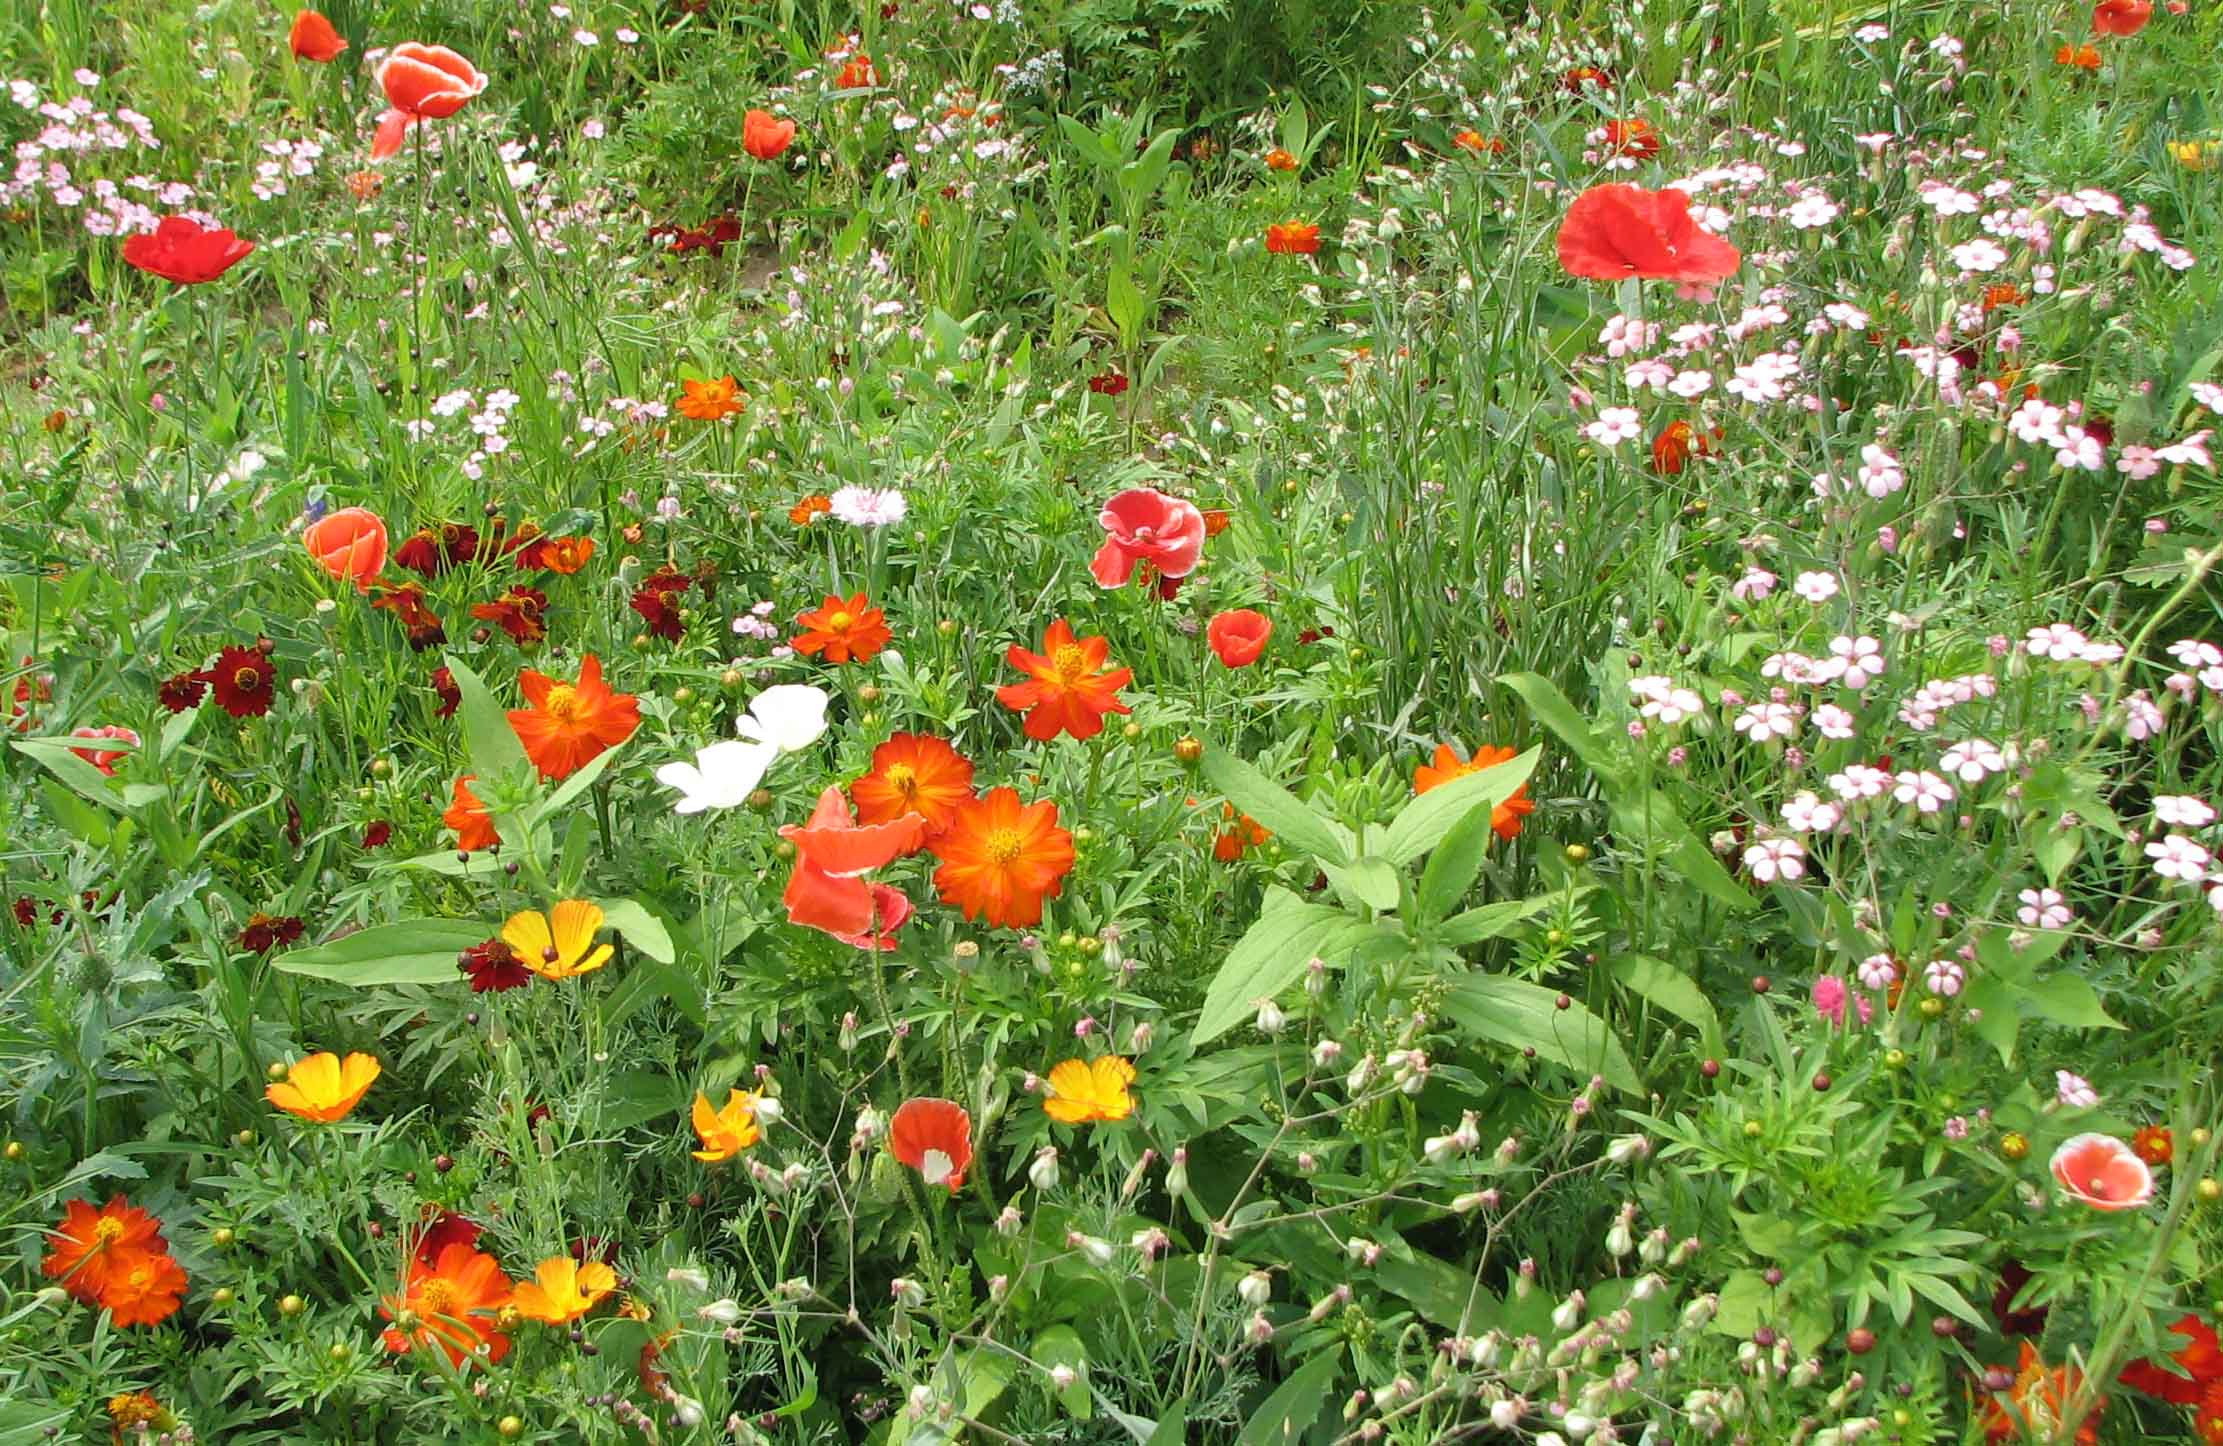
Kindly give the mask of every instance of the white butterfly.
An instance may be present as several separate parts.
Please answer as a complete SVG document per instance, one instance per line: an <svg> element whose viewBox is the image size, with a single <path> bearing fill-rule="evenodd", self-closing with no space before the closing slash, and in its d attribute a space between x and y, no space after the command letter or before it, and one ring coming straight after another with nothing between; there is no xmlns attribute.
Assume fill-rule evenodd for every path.
<svg viewBox="0 0 2223 1446"><path fill-rule="evenodd" d="M697 750L695 762L674 761L656 769L656 781L683 794L673 808L676 813L685 815L742 805L757 787L779 751L775 745L766 742L724 741Z"/></svg>
<svg viewBox="0 0 2223 1446"><path fill-rule="evenodd" d="M809 685L789 684L770 687L750 701L748 712L737 718L736 728L743 738L773 747L778 753L793 753L814 744L826 731L829 696L824 690Z"/></svg>

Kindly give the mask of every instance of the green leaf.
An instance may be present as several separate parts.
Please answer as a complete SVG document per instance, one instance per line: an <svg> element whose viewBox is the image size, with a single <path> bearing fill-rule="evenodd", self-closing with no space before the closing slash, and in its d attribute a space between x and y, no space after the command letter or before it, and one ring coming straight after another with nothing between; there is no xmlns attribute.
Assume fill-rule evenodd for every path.
<svg viewBox="0 0 2223 1446"><path fill-rule="evenodd" d="M1202 768L1207 778L1236 808L1262 824L1287 845L1324 862L1344 864L1353 857L1355 838L1347 827L1322 816L1232 752L1216 743L1207 743Z"/></svg>
<svg viewBox="0 0 2223 1446"><path fill-rule="evenodd" d="M1435 942L1455 948L1497 937L1515 925L1552 907L1557 901L1554 896L1541 896L1524 900L1506 901L1478 907L1455 916L1439 925L1433 932Z"/></svg>
<svg viewBox="0 0 2223 1446"><path fill-rule="evenodd" d="M115 783L91 763L73 752L68 745L54 740L16 740L11 746L38 763L62 783L80 796L108 808L121 810L123 805Z"/></svg>
<svg viewBox="0 0 2223 1446"><path fill-rule="evenodd" d="M1375 857L1362 857L1347 865L1324 863L1321 868L1332 884L1345 899L1355 901L1379 912L1396 911L1400 901L1399 875L1386 861Z"/></svg>
<svg viewBox="0 0 2223 1446"><path fill-rule="evenodd" d="M621 934L628 943L658 963L670 964L677 958L672 939L664 924L637 901L627 898L596 901L603 910L605 926Z"/></svg>
<svg viewBox="0 0 2223 1446"><path fill-rule="evenodd" d="M1122 267L1114 267L1108 283L1106 310L1120 332L1122 346L1131 349L1140 335L1146 312L1146 300Z"/></svg>
<svg viewBox="0 0 2223 1446"><path fill-rule="evenodd" d="M446 655L446 663L462 696L458 711L462 722L468 756L475 777L491 781L531 768L526 752L501 705L477 674L455 655Z"/></svg>
<svg viewBox="0 0 2223 1446"><path fill-rule="evenodd" d="M1175 1402L1159 1420L1143 1446L1186 1446L1186 1397Z"/></svg>
<svg viewBox="0 0 2223 1446"><path fill-rule="evenodd" d="M1475 801L1431 850L1415 898L1420 920L1431 923L1446 918L1470 890L1495 837L1492 825L1496 807L1502 802L1492 785ZM1480 783L1486 775L1477 773L1460 778L1415 800L1415 805L1425 799L1471 783Z"/></svg>
<svg viewBox="0 0 2223 1446"><path fill-rule="evenodd" d="M1538 1056L1564 1065L1580 1074L1598 1074L1611 1086L1632 1094L1642 1094L1642 1086L1621 1045L1606 1024L1572 999L1564 1010L1556 1006L1562 995L1543 987L1499 975L1473 974L1460 981L1446 997L1446 1013L1469 1033L1517 1048L1534 1048Z"/></svg>
<svg viewBox="0 0 2223 1446"><path fill-rule="evenodd" d="M1699 836L1684 821L1664 793L1653 791L1635 795L1615 795L1610 801L1616 828L1627 836L1646 841L1690 883L1717 902L1740 913L1757 907L1757 900L1728 873Z"/></svg>
<svg viewBox="0 0 2223 1446"><path fill-rule="evenodd" d="M622 742L604 750L563 781L534 812L535 819L544 819L565 807L589 788L615 760L626 745Z"/></svg>
<svg viewBox="0 0 2223 1446"><path fill-rule="evenodd" d="M458 953L485 941L495 931L481 921L421 919L377 925L333 941L272 956L271 967L281 972L363 987L399 985L435 985L458 980Z"/></svg>
<svg viewBox="0 0 2223 1446"><path fill-rule="evenodd" d="M1495 681L1519 695L1535 718L1550 731L1609 788L1625 787L1630 782L1622 760L1552 681L1532 673L1500 674Z"/></svg>
<svg viewBox="0 0 2223 1446"><path fill-rule="evenodd" d="M1076 1372L1075 1382L1063 1390L1053 1392L1068 1413L1081 1420L1093 1419L1094 1403L1087 1378L1088 1358L1086 1349L1078 1332L1071 1325L1059 1324L1044 1330L1035 1336L1028 1354L1045 1369L1061 1365L1068 1366Z"/></svg>
<svg viewBox="0 0 2223 1446"><path fill-rule="evenodd" d="M1315 955L1333 964L1368 939L1385 934L1379 926L1357 919L1338 907L1303 902L1290 892L1277 887L1269 889L1259 917L1229 953L1211 983L1191 1037L1191 1046L1201 1046L1232 1028L1252 1010L1259 999L1272 996L1294 983Z"/></svg>
<svg viewBox="0 0 2223 1446"><path fill-rule="evenodd" d="M1527 782L1540 758L1540 750L1533 748L1511 760L1462 776L1417 796L1400 810L1387 829L1385 855L1400 867L1421 857L1442 842L1455 826L1479 808L1486 821L1492 809L1514 796ZM1472 872L1460 886L1460 894L1472 877Z"/></svg>
<svg viewBox="0 0 2223 1446"><path fill-rule="evenodd" d="M2019 992L2034 1012L2054 1023L2075 1028L2094 1029L2103 1028L2120 1029L2124 1026L2107 1014L2091 985L2080 976L2065 970L2057 970L2042 979L2025 984Z"/></svg>
<svg viewBox="0 0 2223 1446"><path fill-rule="evenodd" d="M620 1131L676 1112L691 1103L692 1095L685 1083L667 1074L648 1070L625 1070L613 1074L604 1082L597 1118L600 1128Z"/></svg>
<svg viewBox="0 0 2223 1446"><path fill-rule="evenodd" d="M1278 1387L1248 1420L1236 1440L1236 1446L1284 1446L1304 1438L1317 1420L1342 1363L1343 1345L1339 1342L1308 1361Z"/></svg>
<svg viewBox="0 0 2223 1446"><path fill-rule="evenodd" d="M1696 1027L1700 1033L1702 1046L1708 1056L1718 1058L1725 1052L1720 1022L1715 1008L1694 979L1664 961L1641 955L1626 955L1612 961L1608 967L1613 977L1631 992Z"/></svg>

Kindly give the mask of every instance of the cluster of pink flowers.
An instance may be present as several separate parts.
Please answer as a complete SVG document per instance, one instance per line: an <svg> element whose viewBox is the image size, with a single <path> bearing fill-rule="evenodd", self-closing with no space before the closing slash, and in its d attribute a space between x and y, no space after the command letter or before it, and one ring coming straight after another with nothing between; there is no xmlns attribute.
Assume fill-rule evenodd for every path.
<svg viewBox="0 0 2223 1446"><path fill-rule="evenodd" d="M161 217L155 206L176 212L196 195L192 185L135 174L118 177L97 174L102 156L162 148L148 117L125 106L103 111L85 94L64 101L42 100L37 84L21 79L5 82L15 106L47 122L34 135L13 144L14 167L0 185L0 206L40 203L79 213L79 225L95 236L129 236L153 231ZM80 69L73 78L89 91L99 85L100 75Z"/></svg>

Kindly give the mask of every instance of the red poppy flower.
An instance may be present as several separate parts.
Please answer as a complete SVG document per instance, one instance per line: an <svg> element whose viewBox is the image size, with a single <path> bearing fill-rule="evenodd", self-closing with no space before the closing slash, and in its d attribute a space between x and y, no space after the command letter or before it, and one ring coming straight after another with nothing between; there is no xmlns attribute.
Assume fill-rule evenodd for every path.
<svg viewBox="0 0 2223 1446"><path fill-rule="evenodd" d="M492 601L473 605L471 612L474 618L496 622L513 640L522 645L537 643L546 637L545 615L548 604L547 594L538 589L513 585Z"/></svg>
<svg viewBox="0 0 2223 1446"><path fill-rule="evenodd" d="M1317 223L1291 222L1269 223L1265 235L1265 247L1269 253L1287 255L1316 255L1320 249L1319 227Z"/></svg>
<svg viewBox="0 0 2223 1446"><path fill-rule="evenodd" d="M1207 641L1221 663L1232 670L1255 662L1262 655L1273 632L1273 623L1263 614L1253 609L1236 609L1221 612L1213 617L1207 626Z"/></svg>
<svg viewBox="0 0 2223 1446"><path fill-rule="evenodd" d="M924 1097L908 1100L896 1110L889 1126L889 1149L901 1163L920 1171L928 1185L946 1185L953 1196L960 1188L972 1159L970 1114L952 1100Z"/></svg>
<svg viewBox="0 0 2223 1446"><path fill-rule="evenodd" d="M1199 563L1206 534L1206 519L1193 503L1149 488L1134 488L1117 493L1102 508L1098 520L1108 536L1091 561L1090 571L1100 586L1109 590L1127 584L1138 563L1148 562L1163 576L1174 579L1186 577Z"/></svg>
<svg viewBox="0 0 2223 1446"><path fill-rule="evenodd" d="M1061 617L1045 631L1040 655L1013 643L1007 650L1007 662L1028 675L1029 681L997 688L996 697L1002 705L1025 714L1025 733L1037 741L1048 741L1063 732L1082 741L1100 734L1106 714L1128 714L1133 710L1118 698L1118 689L1132 680L1132 669L1107 670L1108 640L1101 636L1078 640L1068 622Z"/></svg>
<svg viewBox="0 0 2223 1446"><path fill-rule="evenodd" d="M207 678L200 672L189 671L173 675L158 686L157 701L167 711L174 714L185 712L201 705L205 698L208 688Z"/></svg>
<svg viewBox="0 0 2223 1446"><path fill-rule="evenodd" d="M290 35L290 50L296 58L322 64L329 64L348 48L348 43L338 32L329 19L315 9L304 9L298 12L292 25Z"/></svg>
<svg viewBox="0 0 2223 1446"><path fill-rule="evenodd" d="M127 237L122 250L123 259L133 267L181 285L195 285L215 280L254 250L254 244L239 238L229 229L205 229L198 222L183 216L163 217L154 232Z"/></svg>
<svg viewBox="0 0 2223 1446"><path fill-rule="evenodd" d="M513 947L500 937L495 937L459 953L458 967L469 979L473 993L502 992L529 984L534 975Z"/></svg>
<svg viewBox="0 0 2223 1446"><path fill-rule="evenodd" d="M761 109L748 109L744 115L743 146L749 155L761 161L773 160L786 151L796 135L797 127L793 120L778 118Z"/></svg>
<svg viewBox="0 0 2223 1446"><path fill-rule="evenodd" d="M275 696L275 671L260 648L226 647L220 653L215 664L199 676L213 688L217 704L234 717L251 717L267 715Z"/></svg>
<svg viewBox="0 0 2223 1446"><path fill-rule="evenodd" d="M837 89L858 89L874 87L880 82L877 71L870 57L860 52L848 59L836 81Z"/></svg>
<svg viewBox="0 0 2223 1446"><path fill-rule="evenodd" d="M353 582L359 591L367 591L371 580L382 570L388 554L388 536L386 526L376 513L361 507L349 507L328 515L309 525L303 532L303 544L312 559L335 579Z"/></svg>
<svg viewBox="0 0 2223 1446"><path fill-rule="evenodd" d="M646 579L630 600L630 607L645 620L651 635L673 642L682 641L686 622L672 598L692 587L692 580L675 566L667 563Z"/></svg>
<svg viewBox="0 0 2223 1446"><path fill-rule="evenodd" d="M434 711L437 717L450 717L457 711L461 701L461 692L450 669L445 664L435 669L431 679L431 686L440 701L440 706Z"/></svg>
<svg viewBox="0 0 2223 1446"><path fill-rule="evenodd" d="M1558 233L1557 250L1562 266L1573 276L1614 281L1631 276L1710 285L1729 277L1741 266L1741 254L1734 246L1698 226L1689 214L1689 195L1675 187L1656 192L1619 183L1594 186L1575 199Z"/></svg>
<svg viewBox="0 0 2223 1446"><path fill-rule="evenodd" d="M895 933L912 914L912 903L901 891L885 885L868 884L863 875L917 849L925 837L926 821L915 814L903 814L882 823L858 825L839 787L825 789L806 824L782 826L779 834L797 848L796 868L783 895L791 923L820 930L856 948L885 951L896 947Z"/></svg>
<svg viewBox="0 0 2223 1446"><path fill-rule="evenodd" d="M405 42L395 46L378 68L375 76L391 106L381 115L371 150L373 161L392 155L399 151L408 127L422 121L450 117L486 88L488 81L468 60L448 48Z"/></svg>
<svg viewBox="0 0 2223 1446"><path fill-rule="evenodd" d="M116 740L130 744L132 749L108 749L74 748L70 751L90 763L104 775L114 776L115 764L129 755L140 743L139 735L133 730L119 725L107 725L97 728L81 728L73 730L71 736L76 738Z"/></svg>
<svg viewBox="0 0 2223 1446"><path fill-rule="evenodd" d="M454 780L452 787L452 802L441 818L443 825L457 834L456 846L459 852L470 853L498 845L501 841L490 813L469 786L476 774L465 774Z"/></svg>
<svg viewBox="0 0 2223 1446"><path fill-rule="evenodd" d="M2098 0L2092 14L2092 29L2095 34L2122 37L2134 36L2149 22L2152 12L2150 0Z"/></svg>
<svg viewBox="0 0 2223 1446"><path fill-rule="evenodd" d="M1661 151L1661 140L1651 123L1641 118L1608 120L1603 128L1606 147L1610 153L1641 159L1655 156Z"/></svg>

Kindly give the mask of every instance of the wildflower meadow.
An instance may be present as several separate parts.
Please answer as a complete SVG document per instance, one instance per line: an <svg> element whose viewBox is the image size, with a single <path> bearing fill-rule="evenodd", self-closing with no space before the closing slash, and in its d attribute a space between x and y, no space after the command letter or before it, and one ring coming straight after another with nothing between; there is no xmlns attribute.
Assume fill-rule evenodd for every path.
<svg viewBox="0 0 2223 1446"><path fill-rule="evenodd" d="M324 0L23 0L0 11L0 417L0 1446L479 1442L1177 1446L2223 1442L2223 286L2223 10L2212 1L1472 0Z"/></svg>

